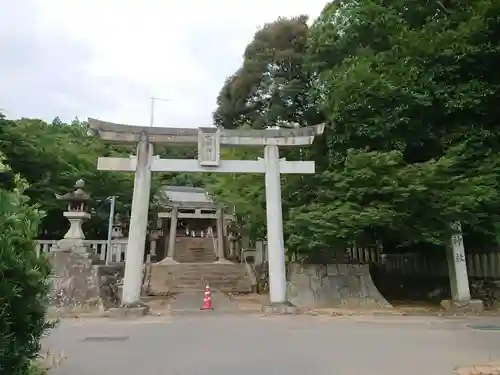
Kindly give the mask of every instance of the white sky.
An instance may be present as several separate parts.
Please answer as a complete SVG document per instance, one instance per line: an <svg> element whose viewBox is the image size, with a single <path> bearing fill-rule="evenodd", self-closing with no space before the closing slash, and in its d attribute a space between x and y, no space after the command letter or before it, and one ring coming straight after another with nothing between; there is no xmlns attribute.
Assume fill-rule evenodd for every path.
<svg viewBox="0 0 500 375"><path fill-rule="evenodd" d="M76 116L82 118L95 117L109 121L140 125L149 123L150 96L169 98L169 102L155 102L155 125L170 126L197 126L210 124L217 96L226 78L240 66L242 53L259 27L280 17L306 14L316 18L328 1L322 0L255 0L251 1L215 0L209 1L123 0L1 0L0 25L0 108L10 118L25 117L37 117L50 120L57 115L68 122Z"/></svg>

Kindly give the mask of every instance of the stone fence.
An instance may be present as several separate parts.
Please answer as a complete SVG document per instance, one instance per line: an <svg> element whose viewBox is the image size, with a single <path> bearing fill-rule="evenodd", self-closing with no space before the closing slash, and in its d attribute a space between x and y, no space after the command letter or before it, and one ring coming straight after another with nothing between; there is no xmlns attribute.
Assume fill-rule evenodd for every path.
<svg viewBox="0 0 500 375"><path fill-rule="evenodd" d="M111 252L108 256L108 244L106 240L85 240L83 243L91 248L101 261L108 263L120 263L125 261L125 256L127 245L127 238L111 239ZM50 253L51 249L57 244L58 240L36 240L37 255L42 253L46 254Z"/></svg>
<svg viewBox="0 0 500 375"><path fill-rule="evenodd" d="M405 253L393 254L384 254L378 249L361 249L356 248L348 250L350 257L358 260L362 263L375 265L383 272L388 275L408 277L448 277L448 265L444 254ZM468 276L481 279L485 278L500 279L500 252L485 252L481 253L466 253L466 260Z"/></svg>
<svg viewBox="0 0 500 375"><path fill-rule="evenodd" d="M431 256L424 254L416 253L385 254L378 248L370 248L354 247L347 250L349 257L365 264L377 265L385 274L397 276L409 276L448 277L448 271L446 259L442 256ZM488 252L486 253L472 253L466 254L467 269L469 277L480 278L489 278L500 279L500 252ZM107 258L107 240L85 240L86 244L92 248L99 259L108 263L117 263L124 262L127 245L127 238L121 238L111 240L111 254ZM259 264L267 260L267 249L264 242L263 246L259 243L256 249L246 249L243 254L253 257L251 263ZM58 240L36 240L37 253L48 253ZM291 261L296 259L287 259Z"/></svg>
<svg viewBox="0 0 500 375"><path fill-rule="evenodd" d="M448 277L448 265L444 253L440 254L431 255L420 253L410 253L384 254L381 248L371 247L353 247L346 250L350 259L356 260L363 264L376 265L381 272L387 275L409 277ZM481 279L487 278L496 279L500 279L500 252L490 251L491 252L473 253L466 253L466 260L468 275L470 277ZM247 250L248 254L254 256L256 264L267 260L267 246L265 242L257 243L256 250ZM288 255L288 262L296 262L301 261L292 255Z"/></svg>

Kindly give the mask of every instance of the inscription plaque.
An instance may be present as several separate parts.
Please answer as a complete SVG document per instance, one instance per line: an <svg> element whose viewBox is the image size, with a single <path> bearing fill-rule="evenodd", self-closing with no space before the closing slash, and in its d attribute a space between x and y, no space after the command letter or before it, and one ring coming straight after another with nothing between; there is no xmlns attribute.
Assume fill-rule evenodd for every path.
<svg viewBox="0 0 500 375"><path fill-rule="evenodd" d="M219 166L220 158L220 133L219 129L212 127L207 127L203 128L199 128L198 133L198 159L200 166L204 166L215 167Z"/></svg>

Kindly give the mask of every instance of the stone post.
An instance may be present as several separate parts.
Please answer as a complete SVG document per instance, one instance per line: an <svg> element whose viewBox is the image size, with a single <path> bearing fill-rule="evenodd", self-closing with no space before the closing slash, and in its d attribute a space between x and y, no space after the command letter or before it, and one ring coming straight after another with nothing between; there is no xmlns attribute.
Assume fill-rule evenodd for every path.
<svg viewBox="0 0 500 375"><path fill-rule="evenodd" d="M178 218L178 212L179 212L178 208L175 204L171 209L170 227L169 231L168 244L167 257L161 263L179 263L174 260L175 252L175 248L177 232Z"/></svg>
<svg viewBox="0 0 500 375"><path fill-rule="evenodd" d="M217 250L218 262L221 263L231 263L230 261L225 258L224 247L224 213L223 209L220 207L216 210L217 221L216 225L217 227Z"/></svg>
<svg viewBox="0 0 500 375"><path fill-rule="evenodd" d="M266 168L265 175L266 199L267 228L268 238L269 279L270 299L271 305L287 304L286 291L286 279L283 228L281 191L279 151L277 145L266 145L264 151L264 156Z"/></svg>
<svg viewBox="0 0 500 375"><path fill-rule="evenodd" d="M140 300L142 280L142 273L148 217L151 183L151 171L150 167L153 154L153 145L149 141L146 135L142 133L137 149L137 160L134 185L129 234L126 256L125 268L125 272L122 295L122 305L133 307L140 304Z"/></svg>
<svg viewBox="0 0 500 375"><path fill-rule="evenodd" d="M452 233L450 241L446 249L447 261L448 266L452 299L440 302L445 309L456 310L465 310L479 312L484 309L483 302L479 300L472 300L470 292L465 252L462 232L461 223L457 221L452 223L450 226Z"/></svg>
<svg viewBox="0 0 500 375"><path fill-rule="evenodd" d="M265 250L265 246L264 241L260 240L255 242L255 248L256 252L255 257L255 263L256 265L260 265L264 263L266 261L264 251Z"/></svg>
<svg viewBox="0 0 500 375"><path fill-rule="evenodd" d="M471 297L469 288L469 284L466 263L465 251L462 234L461 225L459 222L454 222L451 226L455 232L451 237L451 242L447 249L447 256L449 273L452 298L455 301L463 302L470 301Z"/></svg>

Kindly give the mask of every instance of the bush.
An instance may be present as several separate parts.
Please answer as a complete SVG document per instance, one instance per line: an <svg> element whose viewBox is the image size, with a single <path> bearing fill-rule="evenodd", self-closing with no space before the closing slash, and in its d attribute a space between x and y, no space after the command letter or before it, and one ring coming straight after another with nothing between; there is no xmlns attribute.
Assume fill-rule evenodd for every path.
<svg viewBox="0 0 500 375"><path fill-rule="evenodd" d="M46 313L50 288L50 266L46 258L37 256L34 242L36 238L39 224L43 215L37 208L29 205L27 196L22 195L27 183L18 176L14 176L14 189L0 188L0 374L19 375L33 374L33 364L37 357L40 350L40 339L52 325L47 319ZM0 174L8 172L0 154Z"/></svg>

